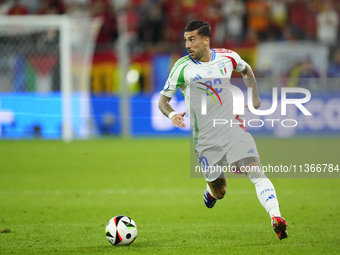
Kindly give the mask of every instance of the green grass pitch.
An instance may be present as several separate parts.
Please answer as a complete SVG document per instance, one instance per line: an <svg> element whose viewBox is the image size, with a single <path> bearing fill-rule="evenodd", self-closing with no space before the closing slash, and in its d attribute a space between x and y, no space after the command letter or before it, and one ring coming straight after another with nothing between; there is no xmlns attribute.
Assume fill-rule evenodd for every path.
<svg viewBox="0 0 340 255"><path fill-rule="evenodd" d="M269 217L258 201L253 184L245 178L228 178L228 194L211 209L207 209L204 205L202 197L206 182L201 178L190 178L189 166L190 148L189 139L134 139L128 140L113 138L100 140L78 141L67 144L60 141L0 141L0 254L182 254L340 254L340 177L340 172L331 178L272 178L279 199L282 216L287 219L289 236L286 240L279 241L271 227ZM301 139L283 140L262 138L256 140L263 164L308 164L315 163L340 164L339 139ZM114 247L105 238L105 226L109 219L120 214L127 215L134 219L138 227L138 237L132 245L125 247Z"/></svg>

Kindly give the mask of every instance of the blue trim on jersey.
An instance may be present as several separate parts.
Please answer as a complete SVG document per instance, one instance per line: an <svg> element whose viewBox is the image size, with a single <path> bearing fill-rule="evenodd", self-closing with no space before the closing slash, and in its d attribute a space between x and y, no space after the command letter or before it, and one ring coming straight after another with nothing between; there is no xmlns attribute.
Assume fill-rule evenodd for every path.
<svg viewBox="0 0 340 255"><path fill-rule="evenodd" d="M215 50L211 49L212 51L211 61L215 60L216 58L216 54ZM189 55L190 59L197 65L201 65L201 63L195 59L192 58L191 55Z"/></svg>
<svg viewBox="0 0 340 255"><path fill-rule="evenodd" d="M215 60L216 56L216 54L215 50L211 49L212 50L212 54L211 61Z"/></svg>
<svg viewBox="0 0 340 255"><path fill-rule="evenodd" d="M192 58L190 54L189 56L190 58L196 65L200 65L201 63L198 61Z"/></svg>

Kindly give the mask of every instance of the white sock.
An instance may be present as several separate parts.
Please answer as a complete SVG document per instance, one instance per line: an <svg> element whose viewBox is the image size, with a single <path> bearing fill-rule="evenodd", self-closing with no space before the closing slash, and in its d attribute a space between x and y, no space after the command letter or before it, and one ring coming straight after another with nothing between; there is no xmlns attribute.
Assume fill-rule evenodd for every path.
<svg viewBox="0 0 340 255"><path fill-rule="evenodd" d="M211 190L211 189L208 183L207 184L207 190L210 195L216 199L216 198Z"/></svg>
<svg viewBox="0 0 340 255"><path fill-rule="evenodd" d="M281 216L277 197L275 190L275 189L272 183L265 175L262 171L262 169L261 168L261 172L252 172L248 174L248 177L251 182L255 185L256 192L259 200L262 205L270 216L271 218L274 216Z"/></svg>

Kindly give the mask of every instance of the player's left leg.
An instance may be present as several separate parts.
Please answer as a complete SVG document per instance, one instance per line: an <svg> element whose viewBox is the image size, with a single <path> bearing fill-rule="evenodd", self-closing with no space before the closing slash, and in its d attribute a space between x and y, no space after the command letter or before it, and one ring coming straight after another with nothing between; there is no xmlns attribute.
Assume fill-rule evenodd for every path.
<svg viewBox="0 0 340 255"><path fill-rule="evenodd" d="M240 159L237 163L237 165L240 169L248 178L255 186L256 192L259 200L262 205L270 216L281 216L278 203L277 197L274 186L270 180L266 176L260 168L260 162L259 158L255 157L248 157ZM235 166L235 163L231 164Z"/></svg>
<svg viewBox="0 0 340 255"><path fill-rule="evenodd" d="M240 167L241 171L245 173L248 178L255 186L256 192L259 200L262 205L270 216L272 221L272 225L279 239L287 238L288 233L286 229L287 225L286 221L282 218L280 213L278 201L274 186L270 180L265 175L260 167L260 162L259 158L255 157L245 157L236 162L231 165Z"/></svg>

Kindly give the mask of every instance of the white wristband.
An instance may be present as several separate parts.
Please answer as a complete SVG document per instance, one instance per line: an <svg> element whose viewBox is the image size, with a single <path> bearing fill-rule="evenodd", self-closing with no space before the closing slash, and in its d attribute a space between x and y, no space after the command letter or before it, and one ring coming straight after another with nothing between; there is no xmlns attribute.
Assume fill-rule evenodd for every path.
<svg viewBox="0 0 340 255"><path fill-rule="evenodd" d="M178 113L174 111L172 112L168 115L168 118L171 120L174 115L178 114Z"/></svg>

